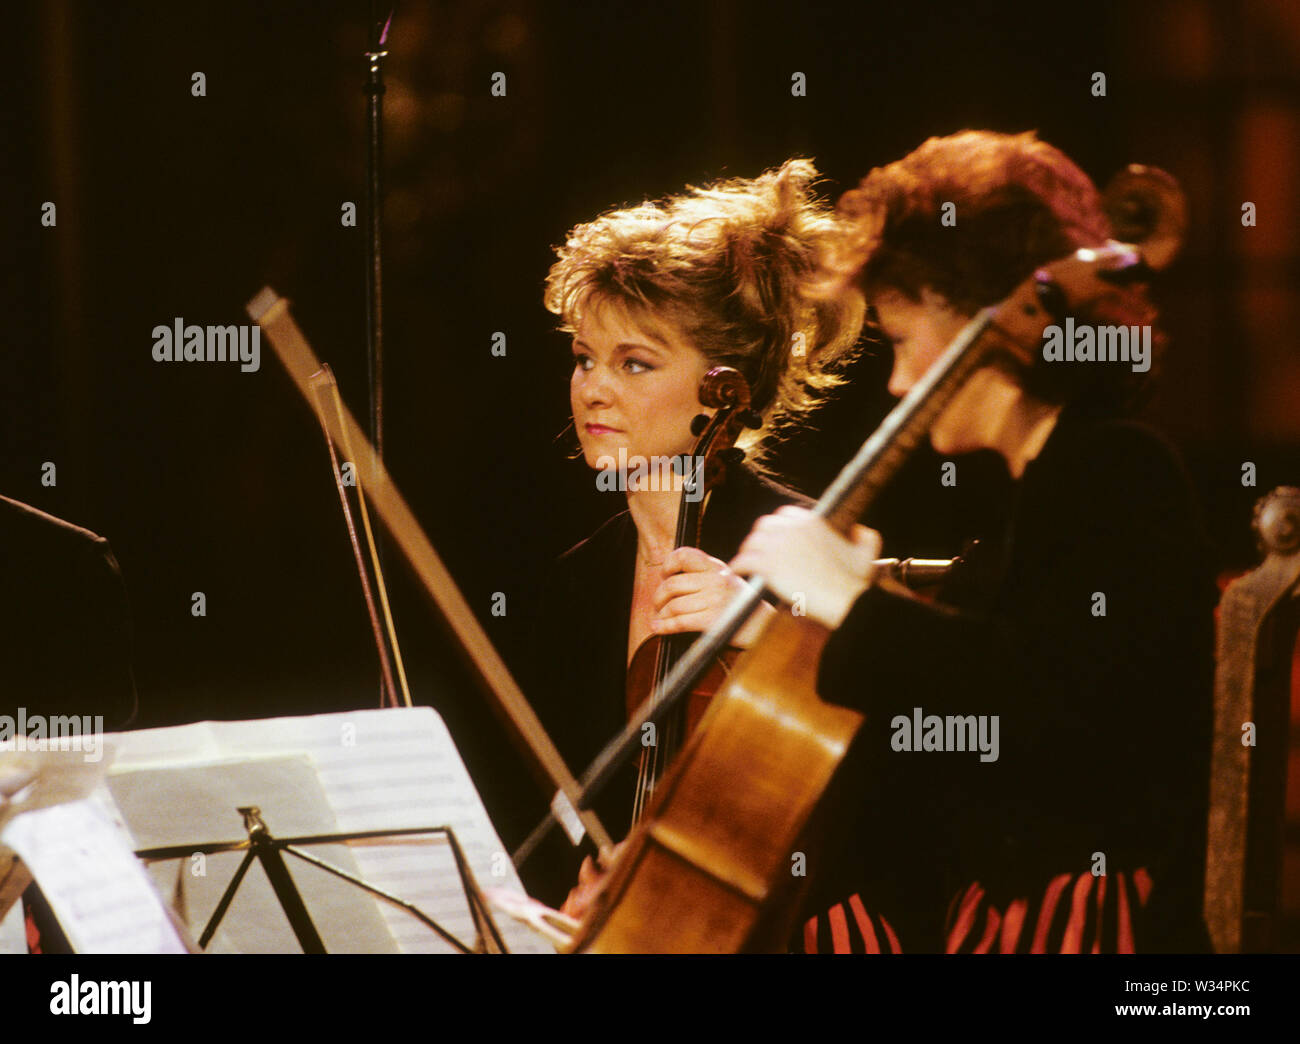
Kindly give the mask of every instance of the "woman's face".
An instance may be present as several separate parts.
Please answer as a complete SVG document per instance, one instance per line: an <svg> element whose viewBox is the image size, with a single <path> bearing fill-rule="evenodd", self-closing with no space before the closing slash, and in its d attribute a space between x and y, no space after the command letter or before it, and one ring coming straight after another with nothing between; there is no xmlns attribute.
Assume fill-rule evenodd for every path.
<svg viewBox="0 0 1300 1044"><path fill-rule="evenodd" d="M894 346L894 363L888 387L891 394L903 396L925 375L971 318L952 307L941 295L925 287L918 302L895 290L882 290L872 300L882 331ZM998 380L997 372L985 367L972 376L931 428L931 441L936 451L946 454L968 452L988 446L985 404L992 389L987 385Z"/></svg>
<svg viewBox="0 0 1300 1044"><path fill-rule="evenodd" d="M576 430L587 464L597 469L600 457L617 457L621 447L628 457L665 457L690 454L694 441L689 427L695 415L708 412L698 402L698 386L710 364L696 348L674 333L654 334L638 325L625 307L610 301L589 310L578 327L573 342L574 365L570 385L571 407Z"/></svg>

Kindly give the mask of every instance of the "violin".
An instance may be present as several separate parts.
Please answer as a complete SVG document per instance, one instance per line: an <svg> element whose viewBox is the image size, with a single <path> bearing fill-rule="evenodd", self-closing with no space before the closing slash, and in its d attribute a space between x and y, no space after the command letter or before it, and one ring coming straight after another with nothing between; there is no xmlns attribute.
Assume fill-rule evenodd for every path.
<svg viewBox="0 0 1300 1044"><path fill-rule="evenodd" d="M856 711L822 702L815 689L817 670L830 631L808 618L783 610L770 619L753 645L740 658L666 775L574 936L570 952L641 953L784 951L809 879L801 874L816 836L820 801L864 718ZM814 508L814 513L846 534L972 375L989 364L1021 368L1035 365L1047 326L1069 315L1087 315L1093 321L1137 326L1154 318L1143 284L1150 269L1134 246L1112 242L1041 267L1003 302L977 315L860 449ZM605 777L646 721L677 706L695 678L745 622L766 592L762 577L757 577L683 656L654 699L583 775L584 791Z"/></svg>
<svg viewBox="0 0 1300 1044"><path fill-rule="evenodd" d="M725 479L727 468L743 459L743 453L733 445L743 429L758 427L762 419L750 408L751 392L745 377L732 367L720 366L708 370L701 382L698 394L700 404L715 411L712 416L702 414L695 417L691 432L698 437L689 460L678 511L674 548L700 546L704 507L708 494ZM632 814L633 825L640 819L663 771L680 746L683 733L689 733L702 717L710 699L725 681L729 658L724 652L693 686L684 712L675 712L659 725L651 724L643 736ZM655 635L640 643L628 667L626 690L627 713L630 719L648 699L651 706L666 677L690 644L690 634Z"/></svg>

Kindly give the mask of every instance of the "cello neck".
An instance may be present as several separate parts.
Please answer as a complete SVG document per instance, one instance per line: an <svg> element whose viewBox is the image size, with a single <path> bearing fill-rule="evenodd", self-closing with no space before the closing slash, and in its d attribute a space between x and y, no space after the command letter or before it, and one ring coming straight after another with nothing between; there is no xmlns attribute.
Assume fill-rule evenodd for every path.
<svg viewBox="0 0 1300 1044"><path fill-rule="evenodd" d="M813 511L841 532L846 532L862 515L918 445L926 438L935 420L974 371L985 365L994 347L980 340L993 322L996 310L988 307L974 317L959 333L938 361L889 414L827 489Z"/></svg>

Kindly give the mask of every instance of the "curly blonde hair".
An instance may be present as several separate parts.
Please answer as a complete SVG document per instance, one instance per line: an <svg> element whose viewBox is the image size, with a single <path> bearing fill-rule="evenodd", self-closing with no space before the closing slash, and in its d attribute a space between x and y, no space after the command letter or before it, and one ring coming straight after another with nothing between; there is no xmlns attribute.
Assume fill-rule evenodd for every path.
<svg viewBox="0 0 1300 1044"><path fill-rule="evenodd" d="M812 191L819 175L810 159L794 159L753 179L726 179L654 202L610 211L571 230L547 277L544 300L547 309L561 318L561 329L573 333L588 311L610 301L620 304L652 332L671 328L713 363L736 367L750 382L753 408L763 416L763 426L742 436L741 444L760 464L770 436L804 418L827 390L842 382L836 365L853 351L863 324L864 305L848 298L812 300L806 292L828 240L837 231L830 206Z"/></svg>

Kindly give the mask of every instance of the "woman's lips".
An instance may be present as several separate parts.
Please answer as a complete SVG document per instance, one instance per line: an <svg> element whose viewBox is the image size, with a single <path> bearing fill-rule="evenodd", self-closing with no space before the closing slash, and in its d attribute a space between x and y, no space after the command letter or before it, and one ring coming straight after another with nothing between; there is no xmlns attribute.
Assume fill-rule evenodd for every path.
<svg viewBox="0 0 1300 1044"><path fill-rule="evenodd" d="M584 430L591 435L600 435L618 433L620 430L605 425L593 423L588 423L584 426Z"/></svg>

